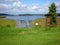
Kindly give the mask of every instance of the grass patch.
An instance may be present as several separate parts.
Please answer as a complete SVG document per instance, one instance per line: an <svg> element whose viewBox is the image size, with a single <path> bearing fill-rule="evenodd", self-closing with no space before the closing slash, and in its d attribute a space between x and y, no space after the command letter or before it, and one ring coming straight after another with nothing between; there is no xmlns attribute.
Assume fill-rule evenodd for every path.
<svg viewBox="0 0 60 45"><path fill-rule="evenodd" d="M46 30L46 28L42 28L41 26L41 28L35 27L30 29L28 28L14 28L10 27L12 28L6 28L0 29L0 45L60 45L60 28L51 28L50 30Z"/></svg>
<svg viewBox="0 0 60 45"><path fill-rule="evenodd" d="M3 19L5 20L0 20L0 27L15 27L16 26L16 22L13 20L5 19L7 20Z"/></svg>

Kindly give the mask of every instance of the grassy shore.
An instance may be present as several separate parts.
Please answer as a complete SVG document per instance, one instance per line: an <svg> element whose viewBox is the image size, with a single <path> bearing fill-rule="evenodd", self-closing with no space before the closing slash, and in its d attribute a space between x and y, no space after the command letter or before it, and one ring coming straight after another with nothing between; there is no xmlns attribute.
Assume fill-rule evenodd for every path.
<svg viewBox="0 0 60 45"><path fill-rule="evenodd" d="M14 20L4 19L2 20L0 20L0 27L15 27L16 26L16 22Z"/></svg>
<svg viewBox="0 0 60 45"><path fill-rule="evenodd" d="M60 28L51 28L46 30L46 28L34 27L30 29L28 28L4 28L0 29L0 45L60 45Z"/></svg>
<svg viewBox="0 0 60 45"><path fill-rule="evenodd" d="M38 19L34 19L36 20L32 21L32 25L35 25L37 22L41 27L45 27L46 25L46 18L40 18ZM60 25L60 18L58 18L56 19L57 23L58 28Z"/></svg>

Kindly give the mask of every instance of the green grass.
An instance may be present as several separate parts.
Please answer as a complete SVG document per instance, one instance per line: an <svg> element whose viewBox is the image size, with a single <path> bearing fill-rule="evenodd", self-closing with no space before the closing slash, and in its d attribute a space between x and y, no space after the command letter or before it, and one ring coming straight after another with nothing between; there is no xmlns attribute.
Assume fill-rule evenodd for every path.
<svg viewBox="0 0 60 45"><path fill-rule="evenodd" d="M14 28L10 27L12 28L0 28L0 45L60 45L60 28L51 28L46 30L46 28L41 28L43 27L39 28L41 27L34 27L30 29L31 28L27 29L29 28Z"/></svg>
<svg viewBox="0 0 60 45"><path fill-rule="evenodd" d="M15 27L17 25L15 21L14 20L6 19L2 19L4 20L0 20L0 27Z"/></svg>

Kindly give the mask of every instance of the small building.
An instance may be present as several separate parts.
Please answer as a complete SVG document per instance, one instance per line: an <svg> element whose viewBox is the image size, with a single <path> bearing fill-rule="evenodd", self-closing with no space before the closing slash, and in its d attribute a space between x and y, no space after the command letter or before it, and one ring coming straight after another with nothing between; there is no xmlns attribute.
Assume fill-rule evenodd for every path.
<svg viewBox="0 0 60 45"><path fill-rule="evenodd" d="M44 15L46 16L46 25L47 27L50 26L50 20L51 22L50 17L50 15L48 14ZM57 26L60 26L60 15L59 13L56 20L57 22Z"/></svg>

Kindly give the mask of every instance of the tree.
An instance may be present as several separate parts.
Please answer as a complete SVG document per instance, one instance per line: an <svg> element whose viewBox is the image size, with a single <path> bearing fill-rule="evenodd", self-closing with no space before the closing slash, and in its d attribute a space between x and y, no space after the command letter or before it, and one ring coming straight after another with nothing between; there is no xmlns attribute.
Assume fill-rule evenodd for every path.
<svg viewBox="0 0 60 45"><path fill-rule="evenodd" d="M52 3L50 7L49 6L49 10L50 20L50 25L52 26L56 26L57 22L56 23L56 18L57 16L55 3Z"/></svg>

